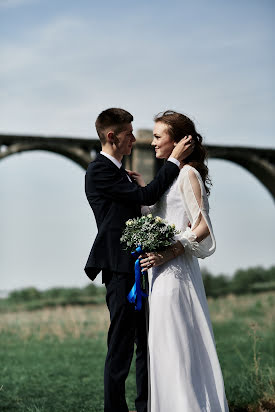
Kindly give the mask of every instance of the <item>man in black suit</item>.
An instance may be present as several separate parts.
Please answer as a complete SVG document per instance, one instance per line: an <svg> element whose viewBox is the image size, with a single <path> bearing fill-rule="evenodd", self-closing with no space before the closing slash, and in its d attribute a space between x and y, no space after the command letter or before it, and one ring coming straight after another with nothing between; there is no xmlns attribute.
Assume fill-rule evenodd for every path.
<svg viewBox="0 0 275 412"><path fill-rule="evenodd" d="M85 180L85 189L87 198L95 216L98 232L84 270L91 280L95 279L98 273L102 270L102 281L106 287L106 300L110 315L110 326L108 334L108 349L105 366L104 377L104 412L129 412L125 398L125 381L128 375L134 350L134 343L136 343L136 377L137 397L135 401L137 412L147 412L148 385L147 366L147 342L145 310L135 311L134 305L128 302L127 296L134 283L134 261L130 253L124 250L120 242L120 238L127 220L141 215L141 205L152 205L159 199L172 183L178 174L180 161L191 153L192 147L191 137L182 139L177 145L171 155L154 180L145 187L138 186L129 176L121 164L124 155L130 155L135 139L132 126L133 116L128 112L122 109L111 108L104 111L99 115L96 121L96 127L102 146L102 150L88 167Z"/></svg>

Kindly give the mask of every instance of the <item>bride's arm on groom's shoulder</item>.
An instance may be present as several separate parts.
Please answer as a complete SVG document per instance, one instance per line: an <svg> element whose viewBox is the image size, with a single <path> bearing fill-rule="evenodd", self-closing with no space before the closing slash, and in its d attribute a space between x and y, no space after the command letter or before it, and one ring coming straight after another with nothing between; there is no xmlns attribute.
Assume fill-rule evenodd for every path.
<svg viewBox="0 0 275 412"><path fill-rule="evenodd" d="M173 162L167 162L162 167L155 178L147 185L143 187L125 180L122 174L119 170L115 173L114 169L107 166L101 162L91 162L86 172L85 189L87 198L93 199L95 193L102 194L105 198L109 198L115 201L123 202L127 204L152 205L158 200L172 183L179 173L179 168Z"/></svg>

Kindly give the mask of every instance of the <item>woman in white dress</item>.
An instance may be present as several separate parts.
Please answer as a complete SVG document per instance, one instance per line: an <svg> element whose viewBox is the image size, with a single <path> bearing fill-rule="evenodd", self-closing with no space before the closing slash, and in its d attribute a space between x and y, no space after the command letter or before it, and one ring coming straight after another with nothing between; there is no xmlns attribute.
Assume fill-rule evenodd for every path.
<svg viewBox="0 0 275 412"><path fill-rule="evenodd" d="M154 138L152 144L155 148L157 159L168 159L176 142L186 135L191 135L195 143L194 151L182 164L179 176L159 201L149 209L154 216L159 216L175 226L180 232L174 244L162 253L147 253L140 262L144 270L149 268L149 283L150 287L149 302L150 312L149 319L150 395L148 412L227 412L228 408L221 369L217 355L204 287L197 258L204 258L211 255L215 250L215 240L209 216L208 194L209 188L208 168L205 164L206 151L202 144L202 137L198 134L192 121L187 117L179 113L168 111L155 117ZM135 176L139 184L144 184L139 176Z"/></svg>

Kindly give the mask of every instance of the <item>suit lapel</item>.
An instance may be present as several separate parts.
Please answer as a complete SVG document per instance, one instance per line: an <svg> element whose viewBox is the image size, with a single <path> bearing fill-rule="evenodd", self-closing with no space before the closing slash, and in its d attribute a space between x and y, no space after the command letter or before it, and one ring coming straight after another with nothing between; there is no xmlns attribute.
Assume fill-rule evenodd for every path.
<svg viewBox="0 0 275 412"><path fill-rule="evenodd" d="M96 161L99 161L104 163L110 167L116 172L120 173L125 181L130 182L127 176L128 174L122 165L119 169L109 158L99 153L98 155L97 153Z"/></svg>

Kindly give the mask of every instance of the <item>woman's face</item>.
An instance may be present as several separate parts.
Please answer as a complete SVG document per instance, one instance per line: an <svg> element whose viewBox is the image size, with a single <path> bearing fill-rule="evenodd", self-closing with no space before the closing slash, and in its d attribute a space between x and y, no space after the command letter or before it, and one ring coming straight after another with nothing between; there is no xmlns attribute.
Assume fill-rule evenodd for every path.
<svg viewBox="0 0 275 412"><path fill-rule="evenodd" d="M154 138L151 144L155 147L156 158L161 159L165 159L169 158L170 155L173 150L174 146L174 142L171 138L168 133L168 126L164 123L160 122L156 122L155 125L153 132Z"/></svg>

